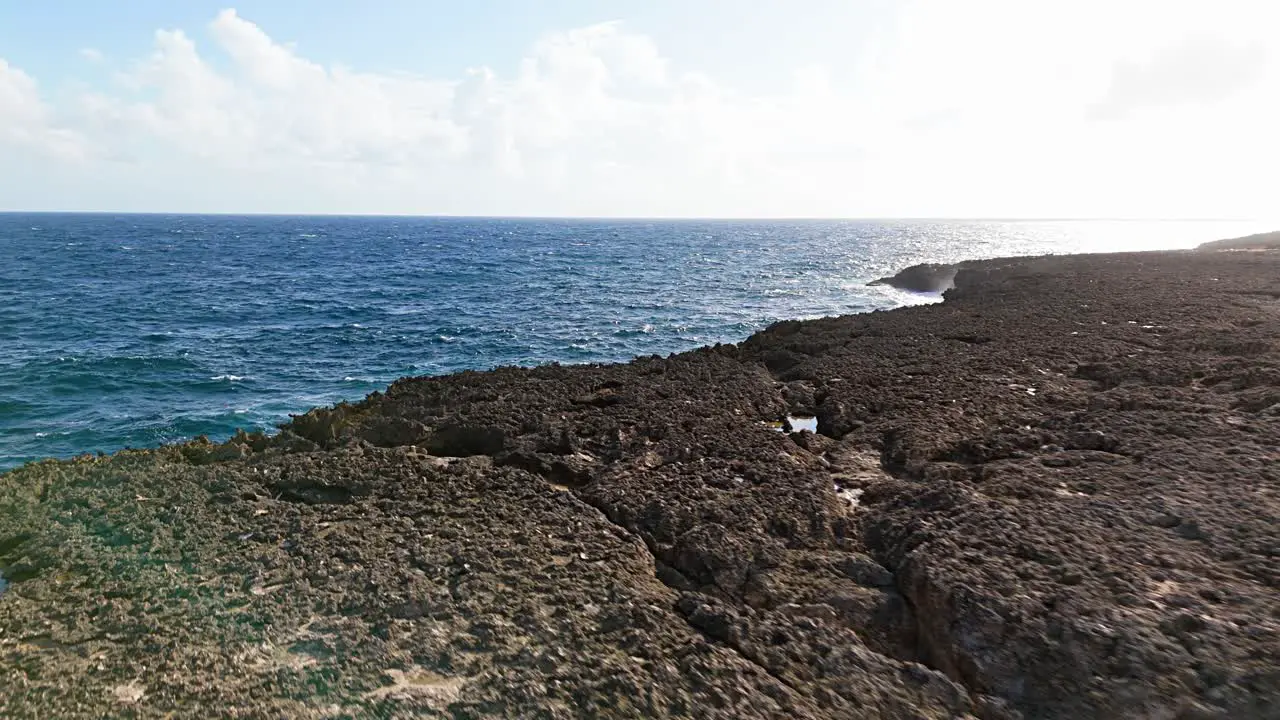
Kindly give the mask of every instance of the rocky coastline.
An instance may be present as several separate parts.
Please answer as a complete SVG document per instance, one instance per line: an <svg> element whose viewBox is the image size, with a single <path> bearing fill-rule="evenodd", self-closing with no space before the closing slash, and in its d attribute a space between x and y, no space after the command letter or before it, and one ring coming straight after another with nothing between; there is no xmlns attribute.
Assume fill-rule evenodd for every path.
<svg viewBox="0 0 1280 720"><path fill-rule="evenodd" d="M1001 259L906 273L911 282L952 284L943 303L773 326L741 343L605 366L551 366L404 379L368 399L298 415L277 434L34 463L0 476L0 569L9 585L0 597L0 717L883 718L1280 718L1280 253L1265 242L1253 252L1172 252Z"/></svg>

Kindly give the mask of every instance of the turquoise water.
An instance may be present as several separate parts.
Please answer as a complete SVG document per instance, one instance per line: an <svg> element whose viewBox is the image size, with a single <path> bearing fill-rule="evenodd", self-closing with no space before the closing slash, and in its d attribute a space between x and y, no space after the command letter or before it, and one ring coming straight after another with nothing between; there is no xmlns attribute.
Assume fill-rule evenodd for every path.
<svg viewBox="0 0 1280 720"><path fill-rule="evenodd" d="M913 263L1014 254L1179 247L1263 229L1246 224L1101 222L635 221L389 218L0 214L0 470L35 458L150 446L203 434L221 439L240 427L267 429L312 406L361 397L401 376L516 365L627 360L634 355L681 351L708 343L738 341L775 320L867 311L922 300L891 289L865 287L865 282Z"/></svg>

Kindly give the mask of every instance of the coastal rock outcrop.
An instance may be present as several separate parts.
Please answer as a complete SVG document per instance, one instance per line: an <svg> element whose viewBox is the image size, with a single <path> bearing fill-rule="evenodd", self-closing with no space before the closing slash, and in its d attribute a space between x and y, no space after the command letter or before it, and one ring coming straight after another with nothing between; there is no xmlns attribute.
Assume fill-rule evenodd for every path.
<svg viewBox="0 0 1280 720"><path fill-rule="evenodd" d="M880 278L867 284L871 286L884 285L911 292L922 293L940 293L953 287L955 278L960 266L956 264L920 264L906 268L891 276Z"/></svg>
<svg viewBox="0 0 1280 720"><path fill-rule="evenodd" d="M1259 251L1280 249L1280 231L1261 233L1238 238L1226 239L1204 243L1195 248L1199 251Z"/></svg>
<svg viewBox="0 0 1280 720"><path fill-rule="evenodd" d="M964 263L943 303L864 315L777 324L741 343L619 365L553 366L404 379L362 401L300 415L274 435L32 464L0 476L0 570L11 583L0 599L0 716L18 718L223 714L240 717L1157 718L1275 718L1280 701L1280 627L1280 252L1095 255ZM816 416L816 430L779 431L789 415Z"/></svg>

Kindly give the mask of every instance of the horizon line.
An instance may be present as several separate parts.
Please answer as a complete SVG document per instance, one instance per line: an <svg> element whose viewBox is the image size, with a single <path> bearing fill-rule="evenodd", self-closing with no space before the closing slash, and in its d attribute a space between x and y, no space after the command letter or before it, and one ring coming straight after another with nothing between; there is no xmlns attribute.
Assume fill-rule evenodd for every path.
<svg viewBox="0 0 1280 720"><path fill-rule="evenodd" d="M948 221L993 222L1265 222L1256 218L1236 217L1159 217L1125 216L1071 217L1061 216L759 216L638 216L616 215L494 215L381 213L213 212L78 210L0 210L0 215L101 215L126 216L217 217L335 218L439 219L458 220L533 220L632 221L669 222L686 221L745 222L828 221L860 222L883 221L931 222Z"/></svg>

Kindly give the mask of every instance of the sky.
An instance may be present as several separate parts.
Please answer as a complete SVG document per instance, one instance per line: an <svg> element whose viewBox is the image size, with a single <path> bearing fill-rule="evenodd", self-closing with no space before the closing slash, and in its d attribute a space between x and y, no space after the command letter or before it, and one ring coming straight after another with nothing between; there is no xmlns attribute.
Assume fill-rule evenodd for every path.
<svg viewBox="0 0 1280 720"><path fill-rule="evenodd" d="M1080 0L1071 3L1018 0L759 0L503 0L435 1L245 0L236 4L162 0L0 0L0 210L670 217L1107 217L1270 219L1280 191L1280 4L1272 0Z"/></svg>

